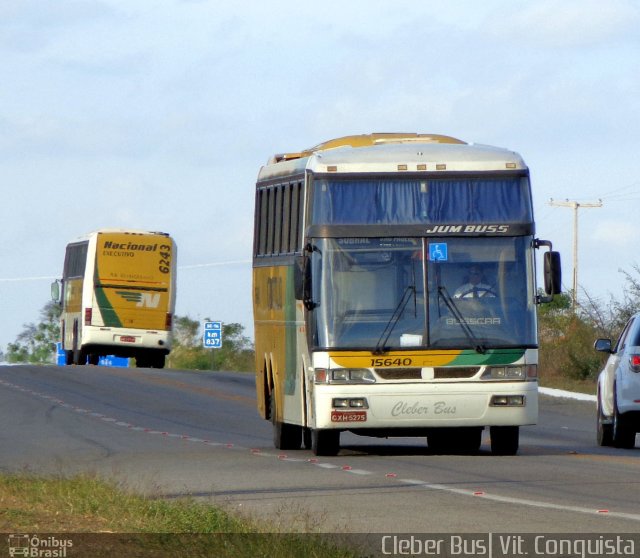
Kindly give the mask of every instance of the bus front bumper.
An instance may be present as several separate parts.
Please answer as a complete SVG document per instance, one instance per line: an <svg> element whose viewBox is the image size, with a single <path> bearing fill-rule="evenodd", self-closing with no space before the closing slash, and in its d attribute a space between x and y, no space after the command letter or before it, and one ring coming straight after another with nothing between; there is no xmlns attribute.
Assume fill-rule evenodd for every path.
<svg viewBox="0 0 640 558"><path fill-rule="evenodd" d="M315 385L314 428L350 430L361 429L409 429L453 427L515 426L536 424L538 415L538 382L461 382L442 384L425 384L321 385Z"/></svg>

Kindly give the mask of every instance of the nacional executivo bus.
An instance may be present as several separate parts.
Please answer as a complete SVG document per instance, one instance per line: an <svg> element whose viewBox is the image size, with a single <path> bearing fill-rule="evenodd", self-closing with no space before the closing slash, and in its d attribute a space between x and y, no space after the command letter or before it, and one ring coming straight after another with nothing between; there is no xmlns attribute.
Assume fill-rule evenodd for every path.
<svg viewBox="0 0 640 558"><path fill-rule="evenodd" d="M67 244L62 279L52 284L52 297L62 304L61 335L66 364L97 364L100 356L112 355L135 358L137 367L164 368L165 356L171 351L172 333L172 319L174 314L176 290L176 245L167 233L132 230L104 229L80 238Z"/></svg>
<svg viewBox="0 0 640 558"><path fill-rule="evenodd" d="M408 134L377 134L339 138L302 152L275 155L260 171L256 186L253 271L257 404L262 417L273 422L274 445L281 449L299 449L303 441L317 455L336 455L342 431L371 436L425 436L433 451L478 452L484 427L489 427L493 454L515 454L519 446L519 426L536 424L538 412L537 370L538 354L536 306L560 291L560 258L548 241L536 240L528 169L520 155L505 149L469 144L448 136ZM537 294L534 252L544 245L545 295Z"/></svg>

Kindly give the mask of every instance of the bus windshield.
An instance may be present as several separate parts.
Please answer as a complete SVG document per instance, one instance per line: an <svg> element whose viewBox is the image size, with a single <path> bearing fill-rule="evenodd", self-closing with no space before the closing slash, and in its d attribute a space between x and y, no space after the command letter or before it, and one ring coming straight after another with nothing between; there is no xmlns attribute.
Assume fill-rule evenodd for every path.
<svg viewBox="0 0 640 558"><path fill-rule="evenodd" d="M467 177L418 179L419 178L367 176L363 177L346 177L316 178L313 185L313 208L311 220L314 224L368 224L434 224L463 222L468 223L533 223L531 199L528 178L524 176Z"/></svg>
<svg viewBox="0 0 640 558"><path fill-rule="evenodd" d="M481 352L494 348L534 347L536 342L534 271L531 265L531 236L520 237L372 238L316 239L312 256L314 310L312 328L315 346L322 348L364 349L382 352L392 349L408 348L475 349Z"/></svg>

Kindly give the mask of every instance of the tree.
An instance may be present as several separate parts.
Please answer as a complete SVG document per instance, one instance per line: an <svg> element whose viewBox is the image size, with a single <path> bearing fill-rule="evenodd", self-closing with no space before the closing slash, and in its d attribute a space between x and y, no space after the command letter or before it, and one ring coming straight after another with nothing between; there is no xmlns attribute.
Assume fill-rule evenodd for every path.
<svg viewBox="0 0 640 558"><path fill-rule="evenodd" d="M237 323L223 324L223 343L221 349L205 349L202 345L201 323L185 316L174 318L174 346L168 358L168 365L174 368L185 369L251 371L254 366L254 352L251 340L244 335L244 327ZM23 330L17 337L15 342L8 344L5 356L6 361L12 363L53 363L55 359L56 345L60 338L60 324L61 306L52 301L47 303L40 312L40 320L38 324L31 323L25 324Z"/></svg>
<svg viewBox="0 0 640 558"><path fill-rule="evenodd" d="M207 351L214 351L212 361L213 363L212 370L219 370L254 371L255 362L253 345L250 339L244 335L244 328L241 324L235 323L223 324L223 340L221 349L207 349Z"/></svg>
<svg viewBox="0 0 640 558"><path fill-rule="evenodd" d="M60 339L60 327L59 320L62 308L56 302L50 301L40 310L40 320L38 324L30 323L23 325L24 329L18 336L15 342L8 344L5 358L8 363L53 363L56 350L55 344Z"/></svg>
<svg viewBox="0 0 640 558"><path fill-rule="evenodd" d="M610 295L608 302L604 303L585 292L581 298L582 302L575 312L571 308L572 297L567 294L557 295L551 303L538 307L540 341L540 373L542 378L561 377L579 380L594 380L601 369L607 356L593 351L594 340L600 337L616 339L631 316L640 310L640 267L636 264L633 268L635 274L624 271L626 286L621 299Z"/></svg>
<svg viewBox="0 0 640 558"><path fill-rule="evenodd" d="M540 375L543 379L567 377L578 380L590 379L594 377L601 363L601 357L592 350L595 329L592 322L572 310L572 297L566 293L555 296L552 302L538 307L540 347L539 358Z"/></svg>

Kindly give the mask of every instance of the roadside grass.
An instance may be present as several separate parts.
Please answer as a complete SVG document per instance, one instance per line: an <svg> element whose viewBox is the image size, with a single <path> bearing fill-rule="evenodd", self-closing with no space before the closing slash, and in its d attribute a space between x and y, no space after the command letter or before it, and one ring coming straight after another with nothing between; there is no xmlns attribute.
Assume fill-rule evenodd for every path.
<svg viewBox="0 0 640 558"><path fill-rule="evenodd" d="M540 386L568 391L592 395L596 395L597 385L597 381L592 379L582 380L571 378L564 375L546 374L538 378Z"/></svg>
<svg viewBox="0 0 640 558"><path fill-rule="evenodd" d="M81 549L74 543L81 556L215 556L244 558L245 556L346 558L357 556L351 550L340 548L322 535L305 533L285 533L263 523L232 516L220 508L189 499L171 500L141 496L124 490L112 483L90 476L83 475L70 478L43 478L28 474L0 474L0 533L69 533L68 538L82 542Z"/></svg>

